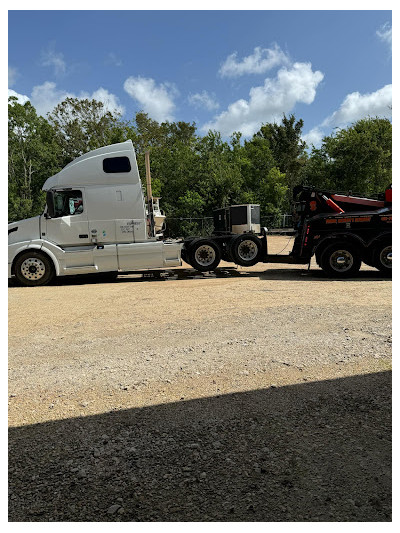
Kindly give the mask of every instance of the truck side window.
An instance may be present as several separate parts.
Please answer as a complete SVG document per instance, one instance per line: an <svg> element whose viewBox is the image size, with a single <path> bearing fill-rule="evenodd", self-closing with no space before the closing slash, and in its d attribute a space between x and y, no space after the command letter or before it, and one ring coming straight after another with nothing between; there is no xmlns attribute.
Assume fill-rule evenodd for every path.
<svg viewBox="0 0 400 533"><path fill-rule="evenodd" d="M66 216L75 215L79 214L83 212L83 200L81 191L73 190L69 190L67 191L56 191L54 195L54 203L55 217L59 217Z"/></svg>
<svg viewBox="0 0 400 533"><path fill-rule="evenodd" d="M103 161L103 168L104 172L109 173L123 173L131 171L131 166L129 158L125 156L121 157L115 157L105 158Z"/></svg>

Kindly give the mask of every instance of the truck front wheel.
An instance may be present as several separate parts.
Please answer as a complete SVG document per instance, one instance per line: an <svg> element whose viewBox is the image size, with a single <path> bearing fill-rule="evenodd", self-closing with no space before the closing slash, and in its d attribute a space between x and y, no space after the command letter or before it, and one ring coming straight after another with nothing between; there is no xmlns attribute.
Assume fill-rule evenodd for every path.
<svg viewBox="0 0 400 533"><path fill-rule="evenodd" d="M242 266L252 266L259 262L259 258L261 250L261 246L260 239L253 235L244 234L233 237L229 245L229 253L235 263Z"/></svg>
<svg viewBox="0 0 400 533"><path fill-rule="evenodd" d="M20 283L26 286L35 286L44 285L50 282L54 275L54 267L50 259L44 254L34 250L33 250L22 253L16 260L15 265L15 276Z"/></svg>
<svg viewBox="0 0 400 533"><path fill-rule="evenodd" d="M337 277L342 278L354 276L359 271L361 264L361 260L355 246L345 242L339 242L329 245L322 253L320 259L320 264L325 273L333 277Z"/></svg>
<svg viewBox="0 0 400 533"><path fill-rule="evenodd" d="M218 245L210 239L201 239L192 242L187 253L189 262L192 267L201 272L203 272L215 270L220 262L221 258L221 251Z"/></svg>

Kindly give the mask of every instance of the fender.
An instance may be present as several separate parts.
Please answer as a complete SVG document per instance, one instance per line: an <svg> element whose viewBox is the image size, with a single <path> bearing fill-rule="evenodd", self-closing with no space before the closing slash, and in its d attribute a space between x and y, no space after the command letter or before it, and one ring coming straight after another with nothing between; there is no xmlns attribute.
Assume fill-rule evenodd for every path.
<svg viewBox="0 0 400 533"><path fill-rule="evenodd" d="M11 275L16 259L21 253L31 249L39 250L49 256L53 263L55 268L56 274L58 276L60 272L60 266L59 261L56 255L49 247L49 243L40 239L30 241L26 241L22 243L16 243L19 245L13 250L13 256L10 262L9 259L9 278ZM10 252L10 248L14 245L9 245L9 254ZM62 253L62 251L59 247L59 251ZM55 248L58 248L58 247L50 245Z"/></svg>
<svg viewBox="0 0 400 533"><path fill-rule="evenodd" d="M57 246L51 244L47 241L42 242L41 246L41 250L45 253L51 258L55 268L56 276L60 276L60 261L56 254L57 252L61 254L63 254L64 253L62 249Z"/></svg>
<svg viewBox="0 0 400 533"><path fill-rule="evenodd" d="M17 257L19 255L23 252L31 248L36 249L40 249L42 246L35 241L24 241L16 243L10 244L8 246L8 256L9 274L10 278L12 273L14 264Z"/></svg>
<svg viewBox="0 0 400 533"><path fill-rule="evenodd" d="M366 247L366 252L364 260L373 266L373 259L374 255L375 247L381 241L385 241L383 240L390 239L391 242L392 240L392 232L390 231L386 231L372 238L368 243Z"/></svg>
<svg viewBox="0 0 400 533"><path fill-rule="evenodd" d="M390 231L385 231L378 235L373 238L368 242L367 247L370 248L370 247L376 245L374 244L382 240L387 240L385 239L390 238L391 241L392 239L392 232Z"/></svg>
<svg viewBox="0 0 400 533"><path fill-rule="evenodd" d="M361 245L361 249L365 249L367 246L366 242L362 238L355 234L345 233L335 233L328 235L320 240L313 248L312 252L317 256L319 252L319 249L323 248L328 241L347 240L351 242L355 242L359 245Z"/></svg>

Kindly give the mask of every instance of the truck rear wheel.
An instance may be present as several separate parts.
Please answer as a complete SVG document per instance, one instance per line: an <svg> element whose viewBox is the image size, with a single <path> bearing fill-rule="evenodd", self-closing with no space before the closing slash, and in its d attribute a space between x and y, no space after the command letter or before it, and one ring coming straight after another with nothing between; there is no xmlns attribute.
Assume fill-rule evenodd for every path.
<svg viewBox="0 0 400 533"><path fill-rule="evenodd" d="M252 266L259 262L259 258L261 250L261 244L259 239L253 235L244 234L233 237L229 245L229 253L235 263L242 266Z"/></svg>
<svg viewBox="0 0 400 533"><path fill-rule="evenodd" d="M387 241L382 243L378 244L373 254L373 265L384 274L390 276L392 273L392 243L389 241Z"/></svg>
<svg viewBox="0 0 400 533"><path fill-rule="evenodd" d="M50 259L44 254L34 250L33 250L22 253L17 259L15 263L15 276L20 283L26 286L37 286L44 285L50 282L54 275L54 267Z"/></svg>
<svg viewBox="0 0 400 533"><path fill-rule="evenodd" d="M203 272L215 270L220 262L221 258L221 251L218 245L210 239L200 239L192 242L187 253L188 258L190 265L198 271Z"/></svg>
<svg viewBox="0 0 400 533"><path fill-rule="evenodd" d="M361 264L361 260L355 246L345 242L337 242L329 246L321 253L320 264L325 273L330 276L343 278L352 276L359 271Z"/></svg>

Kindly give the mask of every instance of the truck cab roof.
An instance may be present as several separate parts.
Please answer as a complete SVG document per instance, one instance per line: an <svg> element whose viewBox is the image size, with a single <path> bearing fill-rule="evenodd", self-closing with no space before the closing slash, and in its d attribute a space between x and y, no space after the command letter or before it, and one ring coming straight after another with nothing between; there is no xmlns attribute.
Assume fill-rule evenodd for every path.
<svg viewBox="0 0 400 533"><path fill-rule="evenodd" d="M131 140L99 148L77 158L67 165L58 173L47 179L42 188L46 191L53 188L72 187L76 187L89 185L128 184L138 184L140 180L133 144Z"/></svg>

